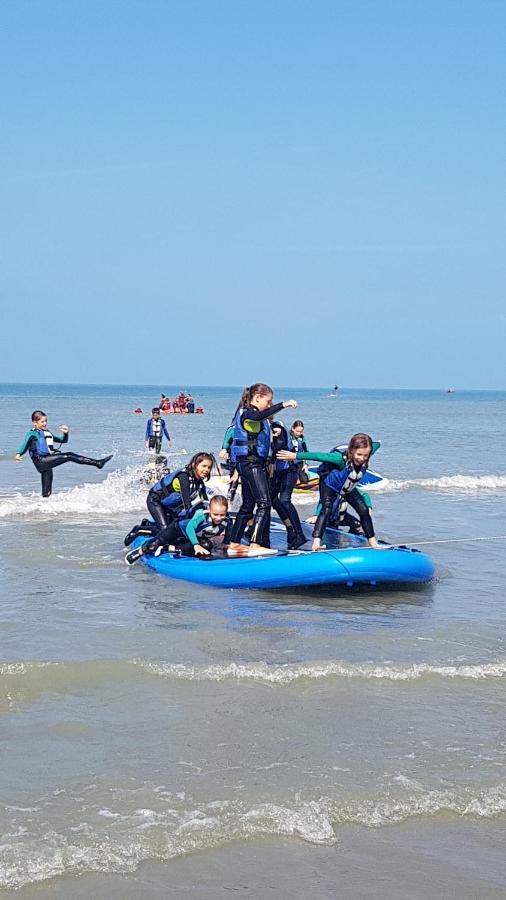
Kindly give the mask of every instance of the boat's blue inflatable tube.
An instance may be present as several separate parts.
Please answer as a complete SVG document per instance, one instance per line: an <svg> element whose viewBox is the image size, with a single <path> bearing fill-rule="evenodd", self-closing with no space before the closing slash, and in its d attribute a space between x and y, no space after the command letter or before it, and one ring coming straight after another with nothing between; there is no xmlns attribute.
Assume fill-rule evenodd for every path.
<svg viewBox="0 0 506 900"><path fill-rule="evenodd" d="M173 553L165 553L158 557L147 554L140 559L146 566L167 577L223 588L241 588L266 589L310 587L320 585L340 585L346 587L358 585L405 584L424 584L433 580L435 569L432 560L421 552L401 547L379 550L368 548L366 539L327 529L325 542L336 545L322 552L287 551L280 549L278 556L239 558L215 557L211 559L180 556ZM286 545L285 530L275 528L271 534L273 547ZM131 546L140 546L147 538L139 537Z"/></svg>

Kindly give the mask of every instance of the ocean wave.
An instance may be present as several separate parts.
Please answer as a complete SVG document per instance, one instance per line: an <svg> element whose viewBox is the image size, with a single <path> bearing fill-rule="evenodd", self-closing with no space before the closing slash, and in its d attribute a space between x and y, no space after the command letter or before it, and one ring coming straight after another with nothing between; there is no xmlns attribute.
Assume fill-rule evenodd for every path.
<svg viewBox="0 0 506 900"><path fill-rule="evenodd" d="M385 478L381 481L363 488L369 493L380 493L384 494L399 492L430 491L456 495L500 492L506 490L506 475L495 474L483 475L470 475L456 474L434 478L397 480ZM308 504L316 505L318 501L318 491L313 491L302 493L295 493L292 498L294 503L299 506L304 506Z"/></svg>
<svg viewBox="0 0 506 900"><path fill-rule="evenodd" d="M80 875L86 872L123 873L134 871L147 859L164 861L199 850L213 848L235 840L246 840L268 835L278 837L295 837L316 845L331 845L337 842L340 827L352 824L376 829L416 818L428 818L448 813L461 817L494 818L506 812L506 784L480 789L471 787L454 790L431 790L422 786L394 788L396 796L384 793L371 798L321 797L310 800L288 800L247 805L246 801L217 800L201 804L183 794L175 794L156 787L144 785L142 791L144 806L138 807L138 788L118 795L116 790L92 786L95 792L108 797L107 807L95 795L71 799L67 790L47 801L41 800L28 810L30 829L25 826L25 810L13 806L4 808L6 817L0 854L0 887L15 889L65 874ZM67 832L60 833L57 823L64 817ZM62 809L63 802L73 804Z"/></svg>
<svg viewBox="0 0 506 900"><path fill-rule="evenodd" d="M400 491L422 490L457 494L502 491L506 490L506 475L493 474L485 475L472 475L456 474L435 478L396 480L389 479L374 486L377 491L384 493Z"/></svg>
<svg viewBox="0 0 506 900"><path fill-rule="evenodd" d="M37 519L81 515L89 517L108 518L119 513L143 511L145 507L147 488L141 481L142 466L122 471L111 472L102 482L81 484L69 489L60 491L45 499L39 494L32 492L28 494L17 492L0 497L0 518L36 517Z"/></svg>
<svg viewBox="0 0 506 900"><path fill-rule="evenodd" d="M145 510L147 487L142 481L143 465L109 473L102 482L78 484L74 487L57 492L48 498L43 498L39 493L33 492L25 494L19 491L1 494L0 499L0 520L32 517L40 520L83 515L88 521L94 518L101 520L125 513L139 513ZM382 493L421 490L458 494L501 491L506 490L506 475L456 475L428 479L385 480L368 488ZM216 493L226 493L228 478L212 477L209 487L209 495ZM317 492L294 495L294 501L299 505L317 503ZM177 450L179 456L185 451ZM236 497L235 506L239 503Z"/></svg>
<svg viewBox="0 0 506 900"><path fill-rule="evenodd" d="M437 665L425 663L417 663L397 666L367 663L359 664L334 661L318 663L317 662L271 666L264 663L197 666L171 663L156 663L139 660L133 660L135 664L154 675L171 679L218 682L230 680L239 681L252 681L283 686L299 681L335 678L384 680L409 682L430 676L446 678L462 678L478 680L504 677L506 673L506 661L471 665L466 664L454 665Z"/></svg>
<svg viewBox="0 0 506 900"><path fill-rule="evenodd" d="M426 678L463 679L478 681L501 678L506 675L506 660L476 664L443 664L417 663L398 665L379 663L351 663L339 661L314 662L280 665L269 665L263 662L242 664L235 663L198 666L179 663L156 662L140 659L126 660L95 660L75 662L13 662L0 664L0 709L12 709L16 704L30 702L46 694L64 693L139 676L163 678L175 681L200 682L253 682L284 687L295 683L336 679L411 682Z"/></svg>

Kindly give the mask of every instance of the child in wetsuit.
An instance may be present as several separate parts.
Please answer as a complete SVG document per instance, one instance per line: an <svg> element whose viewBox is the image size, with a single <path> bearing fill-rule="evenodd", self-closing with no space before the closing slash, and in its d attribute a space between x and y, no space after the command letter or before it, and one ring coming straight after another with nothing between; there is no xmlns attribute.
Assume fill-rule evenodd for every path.
<svg viewBox="0 0 506 900"><path fill-rule="evenodd" d="M47 428L47 414L40 410L35 410L32 414L32 428L26 435L23 443L15 457L16 461L21 461L25 453L28 452L37 471L41 474L42 496L47 498L52 494L53 469L68 462L72 462L83 465L93 466L100 469L112 458L112 454L100 459L89 458L70 452L63 453L54 447L54 443L63 444L67 443L70 429L65 425L60 425L61 435L54 435Z"/></svg>
<svg viewBox="0 0 506 900"><path fill-rule="evenodd" d="M308 450L307 444L304 435L304 424L302 420L295 420L291 426L290 435L294 445L293 449L296 451L307 452ZM299 461L297 464L297 480L299 484L307 484L309 480L308 467L306 463Z"/></svg>
<svg viewBox="0 0 506 900"><path fill-rule="evenodd" d="M154 525L148 525L152 532L157 533L164 529L182 513L188 513L196 502L208 500L204 482L209 480L215 460L212 454L202 452L194 455L186 467L164 476L150 489L146 501L148 509L154 521ZM124 539L125 546L129 546L140 531L145 526L144 522L140 525L136 525Z"/></svg>
<svg viewBox="0 0 506 900"><path fill-rule="evenodd" d="M232 522L228 517L228 503L226 497L219 495L214 495L211 500L207 509L197 508L186 516L171 523L157 535L146 542L140 547L126 554L125 560L128 565L132 565L146 552L157 556L167 548L179 549L184 555L197 556L206 556L220 547L225 550L229 542L232 529Z"/></svg>
<svg viewBox="0 0 506 900"><path fill-rule="evenodd" d="M287 530L287 543L288 549L296 549L306 543L306 538L303 532L297 511L292 502L292 493L298 478L298 465L296 461L277 459L276 455L279 450L296 450L291 437L282 422L273 420L271 424L272 436L272 451L273 471L270 481L271 500L274 508L282 520Z"/></svg>
<svg viewBox="0 0 506 900"><path fill-rule="evenodd" d="M160 454L163 436L165 436L170 444L170 436L166 427L165 420L161 418L161 412L159 407L152 408L152 416L147 422L145 436L145 449L154 449L156 454Z"/></svg>
<svg viewBox="0 0 506 900"><path fill-rule="evenodd" d="M228 551L229 555L268 554L272 552L268 546L271 504L269 482L266 469L271 451L271 433L268 419L286 407L297 408L297 403L294 399L272 405L273 393L271 388L263 383L256 383L244 390L239 406L234 417L234 438L231 451L241 478L242 492L242 504L236 518ZM250 546L246 547L240 544L246 527L252 516L253 520Z"/></svg>
<svg viewBox="0 0 506 900"><path fill-rule="evenodd" d="M337 498L344 499L358 514L361 526L370 546L376 549L381 549L375 537L373 522L366 502L357 487L367 469L370 456L379 446L379 442L373 442L369 436L363 433L357 433L351 439L345 453L335 449L329 454L299 451L295 454L289 451L279 451L278 458L291 460L296 459L313 459L329 465L330 470L320 472L320 500L321 506L314 529L312 550L322 550L321 539Z"/></svg>

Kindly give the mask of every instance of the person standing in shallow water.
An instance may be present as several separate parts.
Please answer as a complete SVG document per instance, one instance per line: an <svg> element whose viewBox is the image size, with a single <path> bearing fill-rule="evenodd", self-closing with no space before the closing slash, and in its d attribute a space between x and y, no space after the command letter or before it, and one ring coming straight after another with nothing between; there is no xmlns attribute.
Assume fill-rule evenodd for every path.
<svg viewBox="0 0 506 900"><path fill-rule="evenodd" d="M93 466L100 469L112 458L112 454L100 459L95 459L69 452L62 453L53 446L55 442L61 445L67 443L70 429L65 425L60 425L61 435L54 435L47 428L47 414L40 410L35 410L32 414L32 427L26 435L23 443L15 457L16 461L22 461L24 454L28 452L37 471L41 474L42 492L42 497L48 497L52 494L53 469L68 462L72 462L82 465Z"/></svg>

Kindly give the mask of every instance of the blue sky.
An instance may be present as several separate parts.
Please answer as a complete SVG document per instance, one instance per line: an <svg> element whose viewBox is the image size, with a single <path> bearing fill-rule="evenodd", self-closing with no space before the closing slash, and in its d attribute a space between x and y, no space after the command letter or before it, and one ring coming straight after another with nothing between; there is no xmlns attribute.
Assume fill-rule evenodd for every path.
<svg viewBox="0 0 506 900"><path fill-rule="evenodd" d="M2 5L0 39L0 252L3 317L0 381L142 383L241 384L259 380L297 386L506 388L506 255L504 251L506 180L506 6L501 2L362 2L275 0L264 2L57 0L40 3L19 0Z"/></svg>

